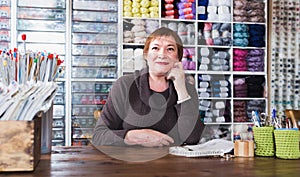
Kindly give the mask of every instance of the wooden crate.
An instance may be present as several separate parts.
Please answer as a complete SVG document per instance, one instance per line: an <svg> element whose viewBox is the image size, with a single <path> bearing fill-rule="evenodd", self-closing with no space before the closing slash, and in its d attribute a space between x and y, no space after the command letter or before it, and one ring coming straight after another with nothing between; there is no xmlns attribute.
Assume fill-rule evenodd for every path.
<svg viewBox="0 0 300 177"><path fill-rule="evenodd" d="M0 171L33 171L37 165L40 159L41 151L41 118L37 116L31 121L0 121Z"/></svg>

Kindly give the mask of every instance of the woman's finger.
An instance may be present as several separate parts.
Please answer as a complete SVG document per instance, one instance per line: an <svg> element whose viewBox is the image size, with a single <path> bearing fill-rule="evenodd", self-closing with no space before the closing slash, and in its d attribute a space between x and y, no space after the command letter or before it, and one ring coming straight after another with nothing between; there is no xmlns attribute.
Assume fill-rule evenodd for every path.
<svg viewBox="0 0 300 177"><path fill-rule="evenodd" d="M172 139L170 136L169 136L165 134L163 135L163 139L169 142L170 143L174 143L173 137Z"/></svg>
<svg viewBox="0 0 300 177"><path fill-rule="evenodd" d="M175 62L174 64L174 68L184 69L183 68L183 66L181 62Z"/></svg>

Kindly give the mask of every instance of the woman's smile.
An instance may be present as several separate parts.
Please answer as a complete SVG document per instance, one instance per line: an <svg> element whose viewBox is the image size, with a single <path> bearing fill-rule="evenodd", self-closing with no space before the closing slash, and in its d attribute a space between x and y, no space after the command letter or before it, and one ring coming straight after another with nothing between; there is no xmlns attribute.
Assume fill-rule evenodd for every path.
<svg viewBox="0 0 300 177"><path fill-rule="evenodd" d="M169 62L165 62L159 61L154 63L157 63L155 64L164 65L169 65Z"/></svg>

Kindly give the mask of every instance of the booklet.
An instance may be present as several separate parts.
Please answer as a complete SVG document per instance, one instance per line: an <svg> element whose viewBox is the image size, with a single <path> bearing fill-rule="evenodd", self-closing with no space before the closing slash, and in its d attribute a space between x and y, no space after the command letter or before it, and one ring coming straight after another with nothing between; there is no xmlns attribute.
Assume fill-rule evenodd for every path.
<svg viewBox="0 0 300 177"><path fill-rule="evenodd" d="M180 156L191 157L196 157L215 156L222 156L226 153L229 153L234 148L234 144L232 141L220 139L214 139L207 142L201 144L193 145L178 146L170 147L169 150L169 154Z"/></svg>

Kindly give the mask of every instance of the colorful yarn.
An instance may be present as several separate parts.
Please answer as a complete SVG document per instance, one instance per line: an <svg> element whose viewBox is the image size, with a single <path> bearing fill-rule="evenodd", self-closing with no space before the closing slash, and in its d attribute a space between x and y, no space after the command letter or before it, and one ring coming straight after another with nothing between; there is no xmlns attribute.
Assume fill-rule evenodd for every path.
<svg viewBox="0 0 300 177"><path fill-rule="evenodd" d="M233 44L236 46L239 46L244 47L248 46L249 42L248 39L244 38L237 38L233 40Z"/></svg>
<svg viewBox="0 0 300 177"><path fill-rule="evenodd" d="M247 32L249 29L248 25L244 24L234 24L234 31L237 32L241 31L242 32Z"/></svg>
<svg viewBox="0 0 300 177"><path fill-rule="evenodd" d="M245 57L248 55L248 50L240 49L234 49L233 52L234 56L238 56Z"/></svg>

